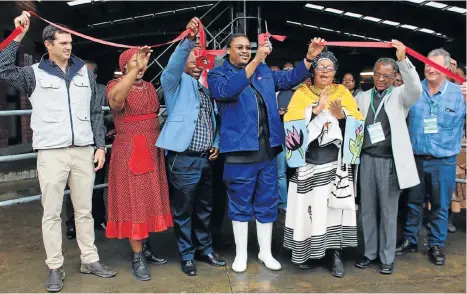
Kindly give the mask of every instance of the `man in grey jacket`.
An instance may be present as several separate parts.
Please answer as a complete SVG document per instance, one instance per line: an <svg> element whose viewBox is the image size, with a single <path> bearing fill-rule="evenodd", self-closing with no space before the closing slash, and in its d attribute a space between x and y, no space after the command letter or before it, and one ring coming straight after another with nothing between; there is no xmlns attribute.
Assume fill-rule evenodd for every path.
<svg viewBox="0 0 467 294"><path fill-rule="evenodd" d="M382 58L377 61L374 67L374 88L359 94L356 98L359 108L365 118L365 128L360 167L361 210L365 247L364 259L355 265L359 268L368 268L379 256L381 263L380 273L385 274L392 274L396 244L398 201L401 190L417 185L419 181L406 121L406 117L408 110L418 99L422 90L419 77L414 66L406 56L406 47L399 41L393 39L392 44L396 50L397 62L390 58ZM399 69L405 84L399 87L393 87L393 82ZM380 216L378 225L378 211Z"/></svg>
<svg viewBox="0 0 467 294"><path fill-rule="evenodd" d="M38 153L37 167L42 196L43 213L42 224L43 239L47 257L46 261L49 271L46 288L50 292L57 292L62 289L65 276L63 268L61 214L65 185L68 183L74 208L77 231L77 241L81 251L81 273L92 274L106 278L113 277L117 272L100 263L97 249L94 244L94 230L91 212L95 172L103 167L105 159L105 133L102 108L96 99L96 84L92 74L81 59L71 55L71 34L50 25L43 30L43 40L48 53L42 57L40 62L31 66L15 67L16 55L20 42L30 27L30 14L24 11L21 16L14 19L15 27L22 26L24 30L0 54L0 80L13 87L26 93L32 105L31 127L33 131L33 147ZM94 155L93 143L98 148Z"/></svg>

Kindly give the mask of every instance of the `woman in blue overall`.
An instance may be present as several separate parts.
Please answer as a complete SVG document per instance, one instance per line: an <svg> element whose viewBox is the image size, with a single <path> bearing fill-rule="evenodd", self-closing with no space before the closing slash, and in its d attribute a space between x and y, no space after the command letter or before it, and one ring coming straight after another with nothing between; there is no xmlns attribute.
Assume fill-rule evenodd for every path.
<svg viewBox="0 0 467 294"><path fill-rule="evenodd" d="M259 46L256 56L251 60L251 47L249 39L244 34L233 34L227 42L228 58L223 65L211 70L208 75L208 83L211 94L218 104L220 117L220 151L225 160L223 179L227 187L229 202L229 216L232 220L236 247L236 256L231 268L234 272L244 272L247 267L247 250L248 222L256 218L258 243L260 247L258 258L269 270L281 270L281 265L271 254L272 223L276 220L278 213L277 166L276 155L280 153L285 140L283 127L278 110L275 92L289 90L305 80L309 75L312 59L322 51L324 39L316 38L310 43L305 58L295 69L287 71L272 71L264 62L272 48L269 42Z"/></svg>

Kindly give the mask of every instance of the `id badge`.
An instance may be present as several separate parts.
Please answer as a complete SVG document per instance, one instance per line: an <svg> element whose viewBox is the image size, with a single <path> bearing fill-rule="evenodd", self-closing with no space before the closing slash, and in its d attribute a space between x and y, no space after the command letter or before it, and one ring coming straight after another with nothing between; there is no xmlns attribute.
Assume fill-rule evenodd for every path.
<svg viewBox="0 0 467 294"><path fill-rule="evenodd" d="M429 134L438 133L437 121L437 117L429 117L424 119L424 132L425 134Z"/></svg>
<svg viewBox="0 0 467 294"><path fill-rule="evenodd" d="M371 144L375 144L377 143L385 140L385 136L380 122L378 122L368 126L368 131L370 138Z"/></svg>

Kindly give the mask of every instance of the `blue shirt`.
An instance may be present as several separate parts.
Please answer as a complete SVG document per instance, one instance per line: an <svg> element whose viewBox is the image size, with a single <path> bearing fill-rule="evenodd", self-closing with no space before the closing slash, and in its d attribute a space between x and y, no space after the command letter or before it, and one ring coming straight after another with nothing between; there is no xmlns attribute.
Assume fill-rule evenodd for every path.
<svg viewBox="0 0 467 294"><path fill-rule="evenodd" d="M436 157L447 157L457 155L461 148L462 134L466 112L466 104L459 85L457 85L446 80L437 92L431 95L427 83L426 79L421 82L423 91L420 98L410 109L408 117L408 126L414 153L416 155L430 155ZM437 117L437 126L438 132L425 134L424 131L424 118Z"/></svg>

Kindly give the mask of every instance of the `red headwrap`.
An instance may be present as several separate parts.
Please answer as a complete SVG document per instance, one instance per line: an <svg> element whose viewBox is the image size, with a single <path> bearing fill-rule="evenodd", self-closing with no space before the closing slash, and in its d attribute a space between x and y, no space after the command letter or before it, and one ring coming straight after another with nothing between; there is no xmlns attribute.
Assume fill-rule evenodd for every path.
<svg viewBox="0 0 467 294"><path fill-rule="evenodd" d="M131 48L121 53L119 59L119 65L120 69L124 74L126 65L131 58L138 50L137 48Z"/></svg>

